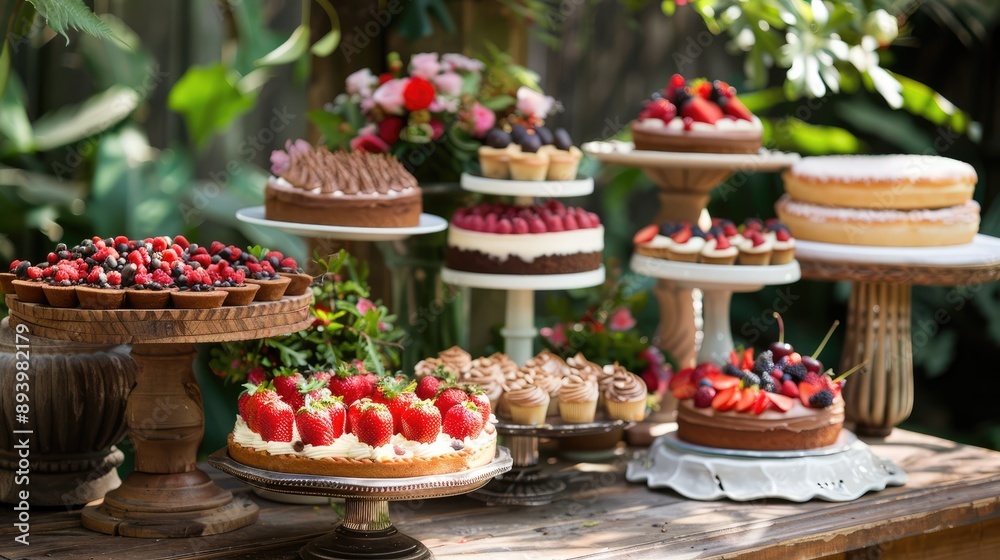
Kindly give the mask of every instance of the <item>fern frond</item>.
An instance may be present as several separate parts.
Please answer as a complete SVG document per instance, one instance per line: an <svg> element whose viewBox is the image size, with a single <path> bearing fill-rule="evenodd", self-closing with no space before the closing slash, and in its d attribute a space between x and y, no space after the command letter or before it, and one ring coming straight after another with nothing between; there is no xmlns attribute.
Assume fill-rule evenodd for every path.
<svg viewBox="0 0 1000 560"><path fill-rule="evenodd" d="M54 31L64 36L69 44L68 29L75 29L99 38L122 41L105 22L99 18L80 0L28 0L45 20L46 24Z"/></svg>

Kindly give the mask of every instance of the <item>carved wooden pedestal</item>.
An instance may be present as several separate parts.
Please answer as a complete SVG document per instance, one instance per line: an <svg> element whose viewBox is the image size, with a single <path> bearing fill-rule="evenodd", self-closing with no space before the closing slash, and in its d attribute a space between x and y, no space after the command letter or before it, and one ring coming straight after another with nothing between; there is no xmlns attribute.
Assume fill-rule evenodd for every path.
<svg viewBox="0 0 1000 560"><path fill-rule="evenodd" d="M132 343L132 358L137 366L135 387L129 395L124 417L135 449L135 469L116 490L107 493L102 504L85 507L82 516L83 525L92 530L115 535L150 538L201 536L231 531L256 522L259 508L248 500L234 501L232 494L213 483L206 474L196 468L198 447L205 431L201 395L193 373L194 343L263 338L302 330L311 324L311 293L271 302L206 310L107 310L59 309L21 302L8 295L12 325L25 324L34 335L98 343Z"/></svg>
<svg viewBox="0 0 1000 560"><path fill-rule="evenodd" d="M124 454L114 446L125 436L124 412L127 396L134 383L134 365L127 346L86 344L47 339L25 333L17 340L6 319L0 325L0 423L5 427L0 434L0 502L18 504L21 490L29 490L31 506L78 506L99 498L121 483L116 468L122 464ZM16 362L28 363L26 371L30 409L26 426L15 422L15 396L18 392ZM20 456L15 446L24 440L28 441L30 486L17 484ZM31 430L31 434L15 434L14 430Z"/></svg>

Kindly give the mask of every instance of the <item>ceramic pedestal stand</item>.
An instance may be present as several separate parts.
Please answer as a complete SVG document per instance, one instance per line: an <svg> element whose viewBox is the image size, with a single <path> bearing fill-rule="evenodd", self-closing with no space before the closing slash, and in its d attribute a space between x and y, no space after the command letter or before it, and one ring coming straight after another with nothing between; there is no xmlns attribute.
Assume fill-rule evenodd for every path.
<svg viewBox="0 0 1000 560"><path fill-rule="evenodd" d="M147 538L202 536L231 531L256 522L258 509L251 501L234 502L232 494L213 483L206 473L196 468L197 451L204 433L204 416L200 392L193 373L194 344L264 338L302 330L313 322L309 307L313 295L307 294L270 302L257 302L247 306L210 309L114 310L61 309L20 302L15 296L7 296L11 326L26 325L31 334L51 339L103 344L132 344L131 355L137 366L136 383L128 398L125 412L129 435L135 449L135 469L120 487L106 494L102 504L85 507L82 513L83 526L102 533Z"/></svg>
<svg viewBox="0 0 1000 560"><path fill-rule="evenodd" d="M725 362L734 346L730 321L730 305L733 292L757 292L767 285L777 285L793 283L800 279L799 263L794 260L788 264L761 266L739 265L719 265L679 262L637 255L633 255L630 268L638 274L672 281L678 288L700 288L703 293L704 336L697 358L698 363L710 361L717 363Z"/></svg>
<svg viewBox="0 0 1000 560"><path fill-rule="evenodd" d="M507 291L505 325L501 332L505 340L505 352L515 363L522 364L533 356L533 342L538 330L534 327L534 292L538 290L563 290L590 287L602 284L605 279L605 270L603 266L596 270L578 273L546 275L514 275L473 273L444 268L441 276L445 283L473 288L503 290ZM515 203L526 206L534 203L534 197L556 197L583 196L593 192L593 179L586 178L569 181L521 181L490 179L463 173L460 183L465 190L487 194L515 197Z"/></svg>
<svg viewBox="0 0 1000 560"><path fill-rule="evenodd" d="M641 168L659 187L660 209L655 221L684 221L697 223L709 201L711 192L721 183L736 172L776 171L788 167L798 159L798 155L764 151L754 154L679 153L636 150L631 143L613 142L592 142L582 145L583 151L603 163ZM674 357L682 368L694 365L697 349L697 341L692 289L701 287L697 285L682 286L670 279L661 279L655 292L661 308L661 320L656 339L657 345Z"/></svg>
<svg viewBox="0 0 1000 560"><path fill-rule="evenodd" d="M390 521L389 501L427 499L465 494L482 486L494 477L511 469L512 461L509 453L504 447L498 447L496 456L490 464L458 473L396 479L352 478L289 474L249 467L231 459L224 448L209 457L209 464L257 488L278 492L344 498L346 511L341 522L334 531L307 544L299 553L304 560L330 560L337 559L420 560L433 557L427 547L415 539L399 532Z"/></svg>
<svg viewBox="0 0 1000 560"><path fill-rule="evenodd" d="M911 332L911 285L964 286L977 285L1000 280L1000 239L978 234L972 243L960 246L911 248L854 246L798 241L796 252L805 279L852 282L843 355L840 364L841 372L867 360L868 365L851 377L844 387L847 419L855 423L855 431L864 436L884 437L910 415L913 403L913 375L912 354L913 344L925 344L926 340L913 340ZM971 290L963 295L959 290L954 309L942 309L943 317L934 316L935 328L976 293ZM917 334L926 337L932 333Z"/></svg>
<svg viewBox="0 0 1000 560"><path fill-rule="evenodd" d="M561 480L542 473L539 463L539 438L561 438L601 434L630 427L632 423L619 420L603 420L599 419L594 422L581 424L568 424L558 423L558 418L549 418L555 423L533 426L511 424L502 422L496 425L499 435L505 436L504 442L509 445L513 460L513 467L510 472L492 481L483 488L469 495L492 505L509 505L536 506L548 504L562 495L566 489L566 484Z"/></svg>

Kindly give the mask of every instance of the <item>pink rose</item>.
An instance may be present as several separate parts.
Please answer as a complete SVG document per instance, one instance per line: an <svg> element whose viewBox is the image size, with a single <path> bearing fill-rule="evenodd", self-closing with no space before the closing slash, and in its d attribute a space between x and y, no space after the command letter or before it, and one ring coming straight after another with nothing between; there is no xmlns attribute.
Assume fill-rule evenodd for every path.
<svg viewBox="0 0 1000 560"><path fill-rule="evenodd" d="M433 113L447 112L448 113L455 113L458 109L458 101L459 100L438 95L431 103L428 109Z"/></svg>
<svg viewBox="0 0 1000 560"><path fill-rule="evenodd" d="M485 69L485 64L481 61L477 59L467 57L461 54L455 53L448 53L441 56L442 63L446 70L457 71L480 72Z"/></svg>
<svg viewBox="0 0 1000 560"><path fill-rule="evenodd" d="M372 98L386 113L398 115L402 115L404 111L404 91L409 82L409 79L391 79L380 86L372 93Z"/></svg>
<svg viewBox="0 0 1000 560"><path fill-rule="evenodd" d="M432 120L428 123L432 131L431 136L432 140L436 140L444 133L445 129L444 124L440 120Z"/></svg>
<svg viewBox="0 0 1000 560"><path fill-rule="evenodd" d="M462 86L462 77L453 72L446 72L433 77L432 82L437 89L439 93L454 97L460 95Z"/></svg>
<svg viewBox="0 0 1000 560"><path fill-rule="evenodd" d="M356 310L364 316L369 310L378 309L373 302L366 298L360 298L356 305Z"/></svg>
<svg viewBox="0 0 1000 560"><path fill-rule="evenodd" d="M636 321L627 307L618 307L612 314L608 322L608 326L610 330L619 332L628 330L632 328L636 325Z"/></svg>
<svg viewBox="0 0 1000 560"><path fill-rule="evenodd" d="M364 98L370 97L373 91L373 87L377 84L378 78L372 73L370 69L365 68L357 71L349 75L346 79L346 90L348 94L354 95L358 95Z"/></svg>
<svg viewBox="0 0 1000 560"><path fill-rule="evenodd" d="M357 136L350 141L350 146L352 150L361 152L374 153L383 153L389 151L389 145L378 136L372 133L368 133Z"/></svg>
<svg viewBox="0 0 1000 560"><path fill-rule="evenodd" d="M286 172L290 167L291 159L288 153L282 150L274 150L270 157L271 167L271 171L275 176L279 176Z"/></svg>
<svg viewBox="0 0 1000 560"><path fill-rule="evenodd" d="M248 371L248 382L255 384L259 384L265 381L268 378L265 371L262 367L258 366Z"/></svg>
<svg viewBox="0 0 1000 560"><path fill-rule="evenodd" d="M383 322L379 322L378 324L378 328L380 332L383 332L389 329L389 325Z"/></svg>
<svg viewBox="0 0 1000 560"><path fill-rule="evenodd" d="M410 60L409 71L410 75L422 77L429 80L438 74L441 70L441 66L439 62L437 53L419 53L412 56Z"/></svg>
<svg viewBox="0 0 1000 560"><path fill-rule="evenodd" d="M473 135L478 138L482 138L487 132L493 128L496 122L496 116L494 112L480 104L476 103L472 109L473 131Z"/></svg>
<svg viewBox="0 0 1000 560"><path fill-rule="evenodd" d="M565 327L561 324L557 324L553 327L544 327L540 330L540 334L544 337L551 343L560 346L566 344L568 340L565 333Z"/></svg>
<svg viewBox="0 0 1000 560"><path fill-rule="evenodd" d="M526 116L533 116L541 119L545 119L554 106L555 102L554 98L543 94L525 86L521 86L516 93L517 100L516 105L516 109Z"/></svg>
<svg viewBox="0 0 1000 560"><path fill-rule="evenodd" d="M294 142L290 139L285 142L285 148L289 155L293 156L297 154L312 152L312 147L305 139L296 139Z"/></svg>

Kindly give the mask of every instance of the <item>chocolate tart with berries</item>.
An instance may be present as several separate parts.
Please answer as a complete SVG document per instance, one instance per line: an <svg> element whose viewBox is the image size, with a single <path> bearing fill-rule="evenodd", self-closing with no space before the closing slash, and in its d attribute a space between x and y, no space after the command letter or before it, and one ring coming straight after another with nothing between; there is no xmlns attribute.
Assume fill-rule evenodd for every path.
<svg viewBox="0 0 1000 560"><path fill-rule="evenodd" d="M268 262L273 270L277 271L278 275L282 277L289 278L290 282L283 295L292 296L304 295L309 289L314 279L311 275L305 274L294 259L290 257L285 257L281 252L275 251L268 251L262 259Z"/></svg>
<svg viewBox="0 0 1000 560"><path fill-rule="evenodd" d="M604 243L604 229L597 215L578 208L567 208L557 201L549 200L544 205L525 207L500 203L484 203L470 209L463 208L456 211L448 231L446 266L454 270L493 274L562 274L584 272L597 269L601 266Z"/></svg>
<svg viewBox="0 0 1000 560"><path fill-rule="evenodd" d="M18 268L23 262L19 260L14 260L9 267L9 272L4 273L0 273L0 292L7 295L11 295L16 293L13 283L18 277L16 272ZM27 263L24 267L25 270L31 263Z"/></svg>
<svg viewBox="0 0 1000 560"><path fill-rule="evenodd" d="M392 155L339 151L331 152L325 147L314 148L303 140L286 143L286 151L275 151L271 157L273 176L265 187L265 215L268 220L338 226L391 228L396 227L414 227L419 225L422 208L422 195L416 179Z"/></svg>
<svg viewBox="0 0 1000 560"><path fill-rule="evenodd" d="M129 307L135 309L162 309L169 308L172 302L170 294L178 290L172 277L161 269L157 269L150 273L137 274L135 278L135 284L126 290L126 302Z"/></svg>
<svg viewBox="0 0 1000 560"><path fill-rule="evenodd" d="M43 284L43 290L49 306L59 308L76 308L79 304L79 300L77 294L77 286L67 280L65 283L59 283Z"/></svg>
<svg viewBox="0 0 1000 560"><path fill-rule="evenodd" d="M633 141L637 150L706 153L756 153L761 145L763 128L760 122L737 98L735 89L721 81L696 80L688 85L682 76L675 74L662 93L658 92L645 106L631 126Z"/></svg>

